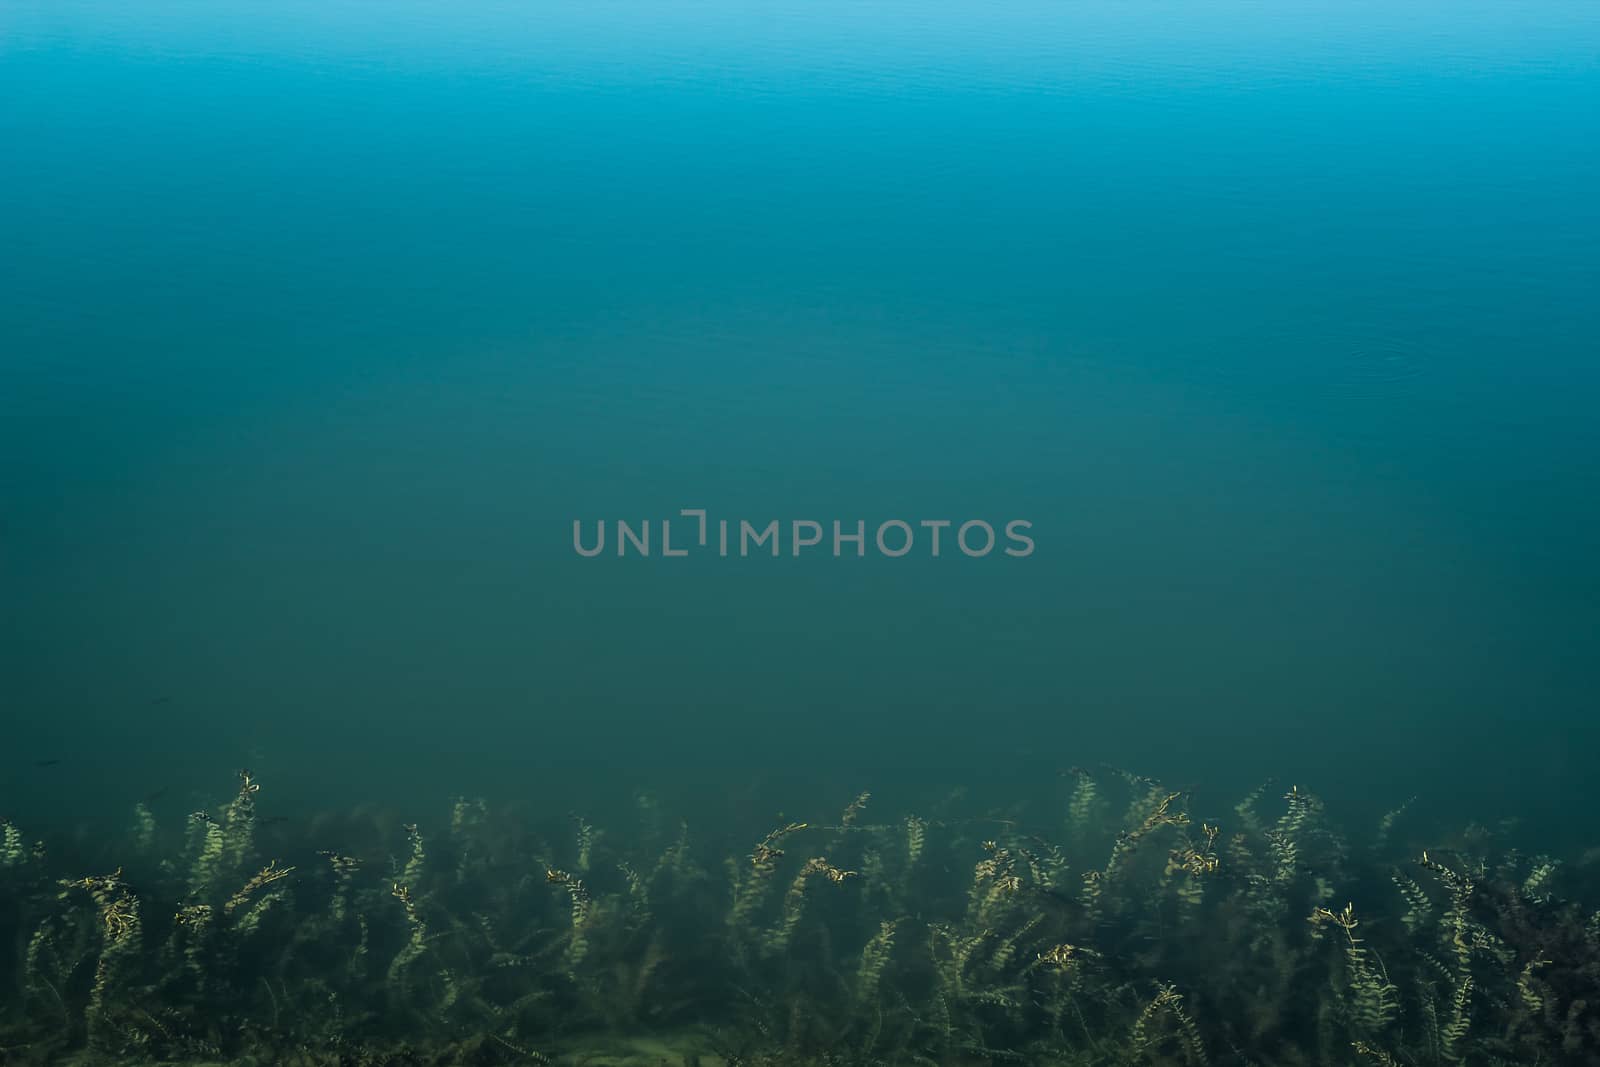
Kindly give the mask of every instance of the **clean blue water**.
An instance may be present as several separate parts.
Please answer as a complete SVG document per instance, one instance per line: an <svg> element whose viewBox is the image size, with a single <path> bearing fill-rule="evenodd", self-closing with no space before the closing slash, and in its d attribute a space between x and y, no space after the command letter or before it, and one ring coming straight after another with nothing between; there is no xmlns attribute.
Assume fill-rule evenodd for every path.
<svg viewBox="0 0 1600 1067"><path fill-rule="evenodd" d="M0 10L0 799L13 812L94 810L156 789L225 791L241 763L286 795L377 798L580 782L604 791L647 777L706 782L772 772L861 783L1018 778L1100 759L1225 791L1269 774L1380 807L1418 792L1439 808L1550 819L1597 773L1600 473L1600 10L1591 3L570 3L96 3L7 0ZM1038 548L1029 558L579 559L572 520L668 518L685 506L733 519L1029 519Z"/></svg>

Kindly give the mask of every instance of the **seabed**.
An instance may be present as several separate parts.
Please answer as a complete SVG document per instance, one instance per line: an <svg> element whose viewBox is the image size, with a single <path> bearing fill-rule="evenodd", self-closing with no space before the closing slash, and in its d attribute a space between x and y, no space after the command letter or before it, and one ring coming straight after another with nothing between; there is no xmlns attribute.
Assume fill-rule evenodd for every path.
<svg viewBox="0 0 1600 1067"><path fill-rule="evenodd" d="M0 1064L354 1065L563 1063L588 1067L732 1067L757 1064L1388 1065L1600 1064L1600 863L1523 852L1512 826L1434 829L1403 806L1360 834L1339 826L1309 789L1270 787L1218 804L1120 770L1073 768L1050 799L976 811L959 791L922 811L885 810L866 793L817 817L739 836L746 814L729 812L725 825L692 825L640 794L630 817L603 828L576 814L539 822L463 797L431 822L403 823L366 810L297 820L262 819L263 784L244 771L226 802L162 824L141 804L123 836L70 843L74 869L10 821L0 832Z"/></svg>

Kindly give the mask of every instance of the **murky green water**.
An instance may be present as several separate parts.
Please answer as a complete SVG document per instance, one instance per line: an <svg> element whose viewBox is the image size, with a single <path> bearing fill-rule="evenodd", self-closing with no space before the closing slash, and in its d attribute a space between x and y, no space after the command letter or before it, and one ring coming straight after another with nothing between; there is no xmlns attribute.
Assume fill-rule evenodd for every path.
<svg viewBox="0 0 1600 1067"><path fill-rule="evenodd" d="M665 1039L680 1057L1159 1062L1589 1062L1593 832L1580 816L1596 766L1597 337L1600 25L1588 4L759 4L19 3L0 13L0 810L15 829L0 876L0 1060L99 1054L502 1063ZM785 530L780 555L717 552L717 521ZM949 540L965 521L990 523L1000 547L970 556ZM616 522L653 526L652 552L616 556ZM242 766L262 788L250 819L226 813ZM918 537L904 557L882 551L873 533L897 520ZM574 551L573 522L613 530L601 556ZM756 842L793 821L799 831L766 869ZM271 860L295 872L226 905ZM1167 794L1190 821L1140 828ZM1009 521L1026 521L1033 552L1004 554ZM817 523L822 541L793 555L793 522ZM863 789L874 798L854 828L839 813ZM1333 921L1352 900L1364 949ZM415 823L429 861L406 877ZM1082 780L1104 801L1069 814Z"/></svg>

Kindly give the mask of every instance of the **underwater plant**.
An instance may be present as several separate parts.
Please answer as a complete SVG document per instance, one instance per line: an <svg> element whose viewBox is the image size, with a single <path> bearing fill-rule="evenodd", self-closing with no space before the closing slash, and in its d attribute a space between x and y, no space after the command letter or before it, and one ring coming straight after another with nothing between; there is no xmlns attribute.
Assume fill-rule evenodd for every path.
<svg viewBox="0 0 1600 1067"><path fill-rule="evenodd" d="M696 832L641 796L633 823L602 828L575 814L543 823L461 797L435 822L395 823L366 813L261 823L262 783L245 771L228 802L168 826L139 804L127 836L76 841L77 871L9 820L0 832L0 1063L710 1063L1105 1064L1600 1064L1600 923L1593 866L1520 852L1507 833L1472 827L1422 836L1413 807L1397 808L1364 839L1335 824L1310 790L1258 791L1219 812L1199 811L1193 795L1123 771L1072 769L1061 794L1010 806L1001 818L966 801L876 818L880 801L862 791L833 822L780 819L745 854L719 855L742 819Z"/></svg>

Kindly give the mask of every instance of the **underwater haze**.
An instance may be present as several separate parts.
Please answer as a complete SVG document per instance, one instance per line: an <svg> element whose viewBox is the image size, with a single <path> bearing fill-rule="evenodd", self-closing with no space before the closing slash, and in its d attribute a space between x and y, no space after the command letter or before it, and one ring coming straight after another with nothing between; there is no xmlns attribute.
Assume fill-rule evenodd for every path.
<svg viewBox="0 0 1600 1067"><path fill-rule="evenodd" d="M1600 835L1591 812L1600 759L1600 8L1593 0L918 0L0 0L0 1062L9 1067L1028 1067L1600 1067Z"/></svg>
<svg viewBox="0 0 1600 1067"><path fill-rule="evenodd" d="M461 792L501 799L627 796L641 784L698 795L780 781L833 796L1056 780L1068 766L1110 763L1228 797L1265 778L1312 784L1365 816L1406 800L1484 820L1521 816L1539 839L1560 839L1596 771L1600 541L1600 13L1592 3L643 2L9 2L0 9L0 695L0 809L40 825L125 813L142 796L178 816L248 767L280 807L433 805ZM866 521L869 551L734 558L575 552L572 525L676 519L685 507L734 521ZM1029 521L1032 555L879 554L870 532L886 520Z"/></svg>

